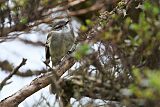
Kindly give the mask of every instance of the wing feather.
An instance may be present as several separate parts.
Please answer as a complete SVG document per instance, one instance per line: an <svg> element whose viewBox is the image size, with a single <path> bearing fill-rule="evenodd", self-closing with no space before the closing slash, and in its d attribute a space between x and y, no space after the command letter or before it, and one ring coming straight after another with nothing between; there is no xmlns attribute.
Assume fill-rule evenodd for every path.
<svg viewBox="0 0 160 107"><path fill-rule="evenodd" d="M45 47L45 51L46 63L49 64L50 60L50 56L49 47L48 40L50 36L50 34L48 34L46 43Z"/></svg>

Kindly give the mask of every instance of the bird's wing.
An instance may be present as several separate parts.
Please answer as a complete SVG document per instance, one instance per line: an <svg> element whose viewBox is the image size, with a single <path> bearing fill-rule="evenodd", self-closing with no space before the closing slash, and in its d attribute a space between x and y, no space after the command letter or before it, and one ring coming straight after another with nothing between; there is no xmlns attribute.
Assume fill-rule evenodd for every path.
<svg viewBox="0 0 160 107"><path fill-rule="evenodd" d="M49 47L48 40L50 36L50 34L48 34L46 43L45 48L45 52L46 56L45 54L46 58L46 63L49 64L50 60L50 56Z"/></svg>

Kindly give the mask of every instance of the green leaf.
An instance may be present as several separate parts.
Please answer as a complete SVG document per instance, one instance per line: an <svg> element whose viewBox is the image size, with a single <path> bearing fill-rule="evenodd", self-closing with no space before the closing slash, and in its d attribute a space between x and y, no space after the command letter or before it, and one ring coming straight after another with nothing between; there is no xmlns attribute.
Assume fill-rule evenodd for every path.
<svg viewBox="0 0 160 107"><path fill-rule="evenodd" d="M87 44L82 44L75 53L74 57L78 60L81 59L81 58L89 53L90 46Z"/></svg>
<svg viewBox="0 0 160 107"><path fill-rule="evenodd" d="M28 18L27 17L23 17L20 19L20 23L23 24L27 24L28 22Z"/></svg>
<svg viewBox="0 0 160 107"><path fill-rule="evenodd" d="M86 19L86 24L90 26L94 25L93 24L91 20L90 19Z"/></svg>
<svg viewBox="0 0 160 107"><path fill-rule="evenodd" d="M159 93L160 95L160 81L159 83L160 77L160 72L151 71L153 72L150 71L148 75L149 77L149 82L151 86L152 87L156 89Z"/></svg>
<svg viewBox="0 0 160 107"><path fill-rule="evenodd" d="M80 28L80 30L85 32L86 31L89 29L84 25L83 24Z"/></svg>

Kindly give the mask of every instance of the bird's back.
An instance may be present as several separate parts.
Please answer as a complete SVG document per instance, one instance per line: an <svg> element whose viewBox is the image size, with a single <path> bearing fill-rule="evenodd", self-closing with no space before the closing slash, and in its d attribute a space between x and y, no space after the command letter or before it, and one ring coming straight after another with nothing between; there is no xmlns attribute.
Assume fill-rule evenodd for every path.
<svg viewBox="0 0 160 107"><path fill-rule="evenodd" d="M65 55L70 50L74 43L74 37L72 33L70 32L61 33L51 32L49 35L51 36L50 39L52 42L50 42L49 47L50 47L49 50L51 57L53 67L54 66L58 64Z"/></svg>

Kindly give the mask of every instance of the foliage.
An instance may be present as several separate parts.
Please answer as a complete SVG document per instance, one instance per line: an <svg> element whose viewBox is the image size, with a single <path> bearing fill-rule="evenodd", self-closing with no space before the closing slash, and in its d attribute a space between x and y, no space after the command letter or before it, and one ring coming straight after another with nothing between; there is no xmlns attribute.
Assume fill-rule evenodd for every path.
<svg viewBox="0 0 160 107"><path fill-rule="evenodd" d="M56 90L54 93L58 94L69 106L68 102L71 97L79 99L85 96L92 98L99 98L103 100L116 101L120 103L119 106L124 105L130 107L135 107L139 106L148 107L158 107L160 100L160 84L159 80L160 74L160 6L159 0L113 0L103 1L90 0L79 3L72 6L70 2L64 1L40 0L21 0L19 3L17 0L13 0L15 7L10 8L8 4L0 2L0 10L1 14L0 19L0 37L9 37L8 34L14 31L24 31L29 29L42 23L52 24L53 20L46 21L46 17L50 15L48 11L51 7L55 7L55 4L68 4L68 6L71 11L72 15L76 15L83 23L80 29L79 37L77 38L78 46L74 53L74 57L79 65L75 70L68 70L74 74L71 74L69 79L65 79L62 81L58 82L59 88L58 86L59 91ZM9 27L5 27L6 19L8 19ZM103 6L99 9L97 9L99 5ZM56 89L57 87L57 82L54 88Z"/></svg>

